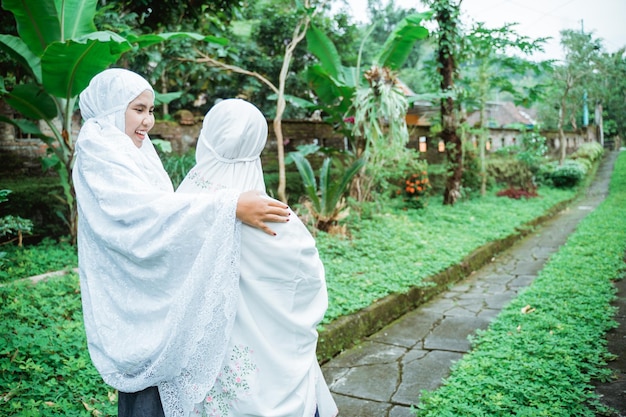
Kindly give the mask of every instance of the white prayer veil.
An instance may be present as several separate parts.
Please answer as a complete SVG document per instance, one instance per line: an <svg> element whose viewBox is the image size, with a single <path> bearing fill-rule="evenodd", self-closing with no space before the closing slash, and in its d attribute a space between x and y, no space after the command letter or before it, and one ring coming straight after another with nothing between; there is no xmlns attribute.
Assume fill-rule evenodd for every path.
<svg viewBox="0 0 626 417"><path fill-rule="evenodd" d="M91 80L89 87L84 90L80 95L79 100L79 105L82 117L86 120L97 118L101 120L105 120L115 126L124 133L125 129L125 112L129 104L144 91L150 91L154 98L154 92L152 86L141 76L131 71L119 68L112 68L99 74Z"/></svg>
<svg viewBox="0 0 626 417"><path fill-rule="evenodd" d="M271 236L246 225L242 226L241 243L240 294L235 322L220 375L204 401L196 406L195 412L199 415L230 417L251 416L313 416L317 407L321 417L331 417L337 415L337 408L327 387L316 359L317 325L322 319L328 303L323 267L313 237L295 213L291 212L289 222L270 224L277 236ZM238 99L228 99L218 103L206 114L197 145L195 166L177 189L177 193L209 194L224 187L265 191L260 155L265 146L267 134L267 120L252 103Z"/></svg>
<svg viewBox="0 0 626 417"><path fill-rule="evenodd" d="M80 108L85 121L78 136L73 176L78 206L78 255L84 318L89 350L92 360L106 383L123 392L133 392L158 385L166 417L186 417L214 384L224 355L234 319L238 294L240 235L240 223L235 217L239 190L222 189L210 195L175 194L171 183L150 141L146 139L139 149L125 133L124 115L128 104L144 91L153 89L142 77L128 70L110 69L96 75L80 97Z"/></svg>
<svg viewBox="0 0 626 417"><path fill-rule="evenodd" d="M212 182L230 188L245 190L253 189L265 192L265 187L260 156L265 146L268 132L266 119L260 111L252 104L246 101L238 99L227 99L219 102L206 114L199 137L196 150L196 165L195 169Z"/></svg>

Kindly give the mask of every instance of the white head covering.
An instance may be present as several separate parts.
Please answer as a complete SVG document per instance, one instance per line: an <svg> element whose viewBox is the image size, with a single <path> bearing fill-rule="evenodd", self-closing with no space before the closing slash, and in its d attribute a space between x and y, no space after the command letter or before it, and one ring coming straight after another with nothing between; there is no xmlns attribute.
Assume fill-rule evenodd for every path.
<svg viewBox="0 0 626 417"><path fill-rule="evenodd" d="M246 101L238 99L228 99L220 102L210 109L204 119L202 129L199 136L196 152L196 170L201 171L205 178L210 178L212 182L230 188L245 190L254 189L265 192L265 188L260 156L265 146L268 132L266 119L260 111L252 104Z"/></svg>
<svg viewBox="0 0 626 417"><path fill-rule="evenodd" d="M128 136L120 136L119 132L125 133L125 112L131 102L144 91L149 91L154 95L153 87L140 75L131 71L120 68L112 68L98 74L91 80L89 85L79 96L79 107L85 123L84 129L90 129L92 124L96 124L106 131L110 129L114 132L110 135L122 140L120 146L126 148L133 143L124 139ZM147 134L145 139L142 143L139 154L135 156L145 168L155 176L150 181L169 190L173 189L169 177L165 171L152 143Z"/></svg>
<svg viewBox="0 0 626 417"><path fill-rule="evenodd" d="M140 75L128 70L119 68L114 68L103 71L92 79L88 87L79 95L79 105L82 117L86 120L93 118L97 118L101 120L105 120L115 126L124 133L125 129L125 112L129 104L144 91L150 91L154 98L154 92L152 86Z"/></svg>
<svg viewBox="0 0 626 417"><path fill-rule="evenodd" d="M317 406L321 417L331 417L337 415L337 408L327 387L316 359L317 327L327 308L327 296L324 271L313 237L297 216L292 212L289 222L271 224L277 235L271 236L247 226L242 226L240 294L235 322L220 375L204 401L196 406L195 412L199 415L230 417L249 416L313 416ZM197 163L181 184L176 192L198 194L211 193L224 187L265 190L261 165L259 156L265 145L267 134L267 121L254 105L240 99L230 99L219 102L206 115L198 143L196 157Z"/></svg>
<svg viewBox="0 0 626 417"><path fill-rule="evenodd" d="M219 371L232 327L238 298L240 223L234 218L239 191L223 189L210 195L189 195L175 194L171 183L150 141L146 139L139 149L124 132L124 114L129 103L144 90L153 90L141 76L123 69L113 69L97 74L80 97L80 107L85 121L78 136L73 177L78 206L78 254L85 326L90 354L95 366L108 384L121 391L135 392L150 386L158 385L166 417L186 417L213 385Z"/></svg>

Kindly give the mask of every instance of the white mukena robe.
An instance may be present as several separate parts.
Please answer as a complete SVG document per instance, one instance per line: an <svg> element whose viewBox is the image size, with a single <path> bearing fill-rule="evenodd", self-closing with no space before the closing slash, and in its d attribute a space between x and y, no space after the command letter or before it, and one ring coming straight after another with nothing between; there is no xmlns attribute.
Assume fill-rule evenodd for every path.
<svg viewBox="0 0 626 417"><path fill-rule="evenodd" d="M196 407L197 414L214 417L313 417L318 407L320 417L331 417L337 415L337 409L322 375L316 356L316 348L318 336L316 328L322 319L328 304L324 270L313 238L299 218L292 212L288 223L272 223L271 227L278 235L270 236L257 229L242 225L240 295L236 315L225 359L215 385L207 394L205 400ZM214 193L225 187L243 190L254 189L265 192L260 158L267 136L267 122L259 110L248 102L236 99L222 101L212 108L205 118L197 147L196 164L179 187L177 193Z"/></svg>
<svg viewBox="0 0 626 417"><path fill-rule="evenodd" d="M150 85L139 75L123 69L111 69L98 74L80 96L80 110L85 121L77 140L73 177L78 207L78 244L79 270L85 327L90 357L106 383L123 392L135 392L151 386L158 386L166 417L187 417L213 386L224 359L234 320L239 291L239 259L240 223L236 218L236 206L240 190L223 189L211 194L188 194L176 193L149 139L138 149L125 133L125 112L129 103L145 90L152 91Z"/></svg>

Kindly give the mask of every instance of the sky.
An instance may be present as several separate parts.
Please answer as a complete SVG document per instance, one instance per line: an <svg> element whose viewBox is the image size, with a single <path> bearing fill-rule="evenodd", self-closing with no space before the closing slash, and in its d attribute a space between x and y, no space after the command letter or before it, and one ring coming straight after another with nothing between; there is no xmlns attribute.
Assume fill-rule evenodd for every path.
<svg viewBox="0 0 626 417"><path fill-rule="evenodd" d="M545 52L536 54L532 58L537 60L550 59L563 60L563 53L560 44L560 31L564 29L583 30L587 33L592 32L594 37L601 39L606 52L614 52L626 45L626 0L462 0L461 9L463 22L468 23L472 21L484 22L487 28L498 28L507 23L518 23L514 28L519 34L532 38L549 37L553 38L544 45ZM367 0L348 0L355 19L362 22L367 20ZM396 7L415 8L420 12L426 9L419 0L395 0ZM385 5L387 0L382 0Z"/></svg>

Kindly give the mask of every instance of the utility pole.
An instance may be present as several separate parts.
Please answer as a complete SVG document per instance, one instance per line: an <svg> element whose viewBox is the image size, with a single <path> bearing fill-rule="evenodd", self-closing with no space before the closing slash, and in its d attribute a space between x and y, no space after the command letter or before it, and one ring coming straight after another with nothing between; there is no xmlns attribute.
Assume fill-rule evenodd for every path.
<svg viewBox="0 0 626 417"><path fill-rule="evenodd" d="M587 90L585 89L583 93L583 116L582 125L583 127L587 127L589 123L588 99ZM584 34L584 21L585 20L581 19L581 33Z"/></svg>

